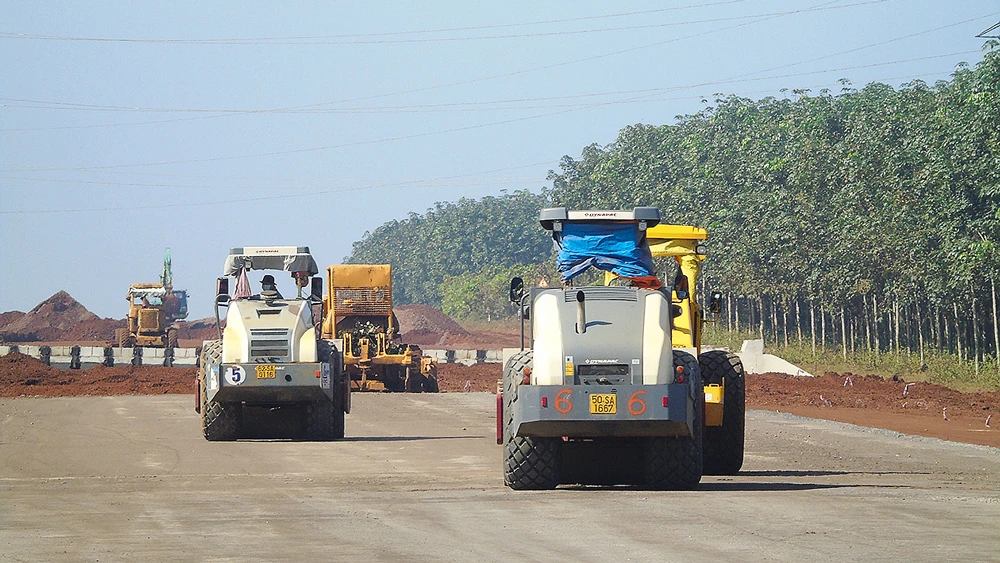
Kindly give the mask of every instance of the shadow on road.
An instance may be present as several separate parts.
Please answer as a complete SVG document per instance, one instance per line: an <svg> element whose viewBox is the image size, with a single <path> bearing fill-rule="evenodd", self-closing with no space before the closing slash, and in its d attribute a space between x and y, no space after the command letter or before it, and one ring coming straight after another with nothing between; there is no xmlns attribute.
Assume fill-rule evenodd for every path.
<svg viewBox="0 0 1000 563"><path fill-rule="evenodd" d="M813 477L826 476L849 475L926 475L930 472L877 471L866 472L850 471L818 470L745 470L739 472L738 476L759 477Z"/></svg>
<svg viewBox="0 0 1000 563"><path fill-rule="evenodd" d="M449 440L472 439L477 440L482 439L482 436L465 436L348 436L338 441L347 442L398 442L413 441L436 440Z"/></svg>
<svg viewBox="0 0 1000 563"><path fill-rule="evenodd" d="M709 491L732 492L738 491L747 492L801 491L856 487L858 485L850 484L795 483L781 482L772 483L762 482L740 482L728 481L726 482L712 482L708 483L702 482L697 489L699 491Z"/></svg>

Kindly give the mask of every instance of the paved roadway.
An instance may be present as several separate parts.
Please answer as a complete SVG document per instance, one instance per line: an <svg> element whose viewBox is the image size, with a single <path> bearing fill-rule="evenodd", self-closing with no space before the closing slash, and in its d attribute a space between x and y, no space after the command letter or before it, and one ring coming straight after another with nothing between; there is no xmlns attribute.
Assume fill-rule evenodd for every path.
<svg viewBox="0 0 1000 563"><path fill-rule="evenodd" d="M0 400L0 561L601 561L1000 561L1000 450L944 442L759 411L748 414L748 455L744 473L732 478L706 477L698 491L652 492L632 489L566 488L543 492L512 492L502 485L499 448L494 442L493 396L486 394L355 395L355 413L348 417L346 441L331 443L275 441L205 442L187 395Z"/></svg>

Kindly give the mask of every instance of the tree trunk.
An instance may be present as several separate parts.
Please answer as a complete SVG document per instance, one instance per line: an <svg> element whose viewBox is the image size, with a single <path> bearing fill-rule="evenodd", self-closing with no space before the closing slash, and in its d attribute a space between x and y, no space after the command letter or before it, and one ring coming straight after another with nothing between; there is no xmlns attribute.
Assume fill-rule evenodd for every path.
<svg viewBox="0 0 1000 563"><path fill-rule="evenodd" d="M775 345L779 344L778 343L778 325L777 306L776 302L774 298L770 300L771 302L771 321L772 323L771 327L774 338Z"/></svg>
<svg viewBox="0 0 1000 563"><path fill-rule="evenodd" d="M872 296L872 305L874 324L874 349L876 358L879 356L880 352L879 321L878 308L878 303L874 293Z"/></svg>
<svg viewBox="0 0 1000 563"><path fill-rule="evenodd" d="M735 300L737 305L733 309L733 317L735 317L736 323L736 332L740 332L740 297L741 296L737 295Z"/></svg>
<svg viewBox="0 0 1000 563"><path fill-rule="evenodd" d="M812 354L814 358L816 355L816 343L815 320L815 308L814 301L810 299L810 332L812 348Z"/></svg>
<svg viewBox="0 0 1000 563"><path fill-rule="evenodd" d="M958 356L960 361L964 360L961 335L959 314L958 311L957 303L953 301L953 311L955 323L955 339L957 351Z"/></svg>
<svg viewBox="0 0 1000 563"><path fill-rule="evenodd" d="M865 344L867 352L871 353L871 323L867 301L867 294L863 294L863 321L865 332Z"/></svg>
<svg viewBox="0 0 1000 563"><path fill-rule="evenodd" d="M899 306L898 299L894 299L893 304L894 313L895 321L895 351L898 355L900 351L900 319Z"/></svg>
<svg viewBox="0 0 1000 563"><path fill-rule="evenodd" d="M996 359L998 371L1000 371L1000 319L998 319L997 308L997 301L995 283L994 279L991 275L991 290L992 300L993 322L993 329L995 341L994 355Z"/></svg>
<svg viewBox="0 0 1000 563"><path fill-rule="evenodd" d="M825 321L826 315L825 310L826 312L825 304L821 304L821 313L820 317L821 321L821 341L820 339L821 352L825 352L825 345L827 340L826 331L826 325Z"/></svg>
<svg viewBox="0 0 1000 563"><path fill-rule="evenodd" d="M842 305L841 310L841 315L842 323L841 321L842 341L842 352L843 358L846 362L848 355L848 340L847 335L846 314L845 309Z"/></svg>
<svg viewBox="0 0 1000 563"><path fill-rule="evenodd" d="M763 296L758 298L758 330L760 338L766 346L766 341L764 329L764 300Z"/></svg>
<svg viewBox="0 0 1000 563"><path fill-rule="evenodd" d="M919 304L915 304L915 308L917 320L917 326L918 344L920 360L921 370L925 364L924 349L924 342L922 328L922 321Z"/></svg>
<svg viewBox="0 0 1000 563"><path fill-rule="evenodd" d="M788 311L789 309L787 296L782 296L782 304L783 326L783 330L784 346L786 349L789 345L788 336L789 324L788 322L789 318Z"/></svg>
<svg viewBox="0 0 1000 563"><path fill-rule="evenodd" d="M980 343L980 335L977 312L977 300L975 292L973 287L972 296L972 318L973 340L973 350L975 375L978 380L979 373Z"/></svg>
<svg viewBox="0 0 1000 563"><path fill-rule="evenodd" d="M798 344L801 344L803 339L803 334L801 328L801 320L802 320L800 308L800 299L797 297L795 300L795 320L796 328L797 332Z"/></svg>

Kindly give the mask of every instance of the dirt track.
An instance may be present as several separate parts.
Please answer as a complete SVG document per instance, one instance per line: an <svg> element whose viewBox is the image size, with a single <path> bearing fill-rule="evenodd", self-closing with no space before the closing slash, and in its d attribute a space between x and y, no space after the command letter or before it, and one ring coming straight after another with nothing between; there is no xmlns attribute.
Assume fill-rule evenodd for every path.
<svg viewBox="0 0 1000 563"><path fill-rule="evenodd" d="M494 444L493 396L486 393L356 395L355 412L347 418L347 441L331 443L247 441L209 444L200 435L198 419L185 395L0 399L0 559L15 561L177 561L200 560L231 561L455 561L569 560L776 561L995 561L1000 515L1000 451L912 437L759 411L749 412L746 470L737 477L705 478L698 492L652 492L629 489L565 488L549 492L513 492L502 486L499 448Z"/></svg>

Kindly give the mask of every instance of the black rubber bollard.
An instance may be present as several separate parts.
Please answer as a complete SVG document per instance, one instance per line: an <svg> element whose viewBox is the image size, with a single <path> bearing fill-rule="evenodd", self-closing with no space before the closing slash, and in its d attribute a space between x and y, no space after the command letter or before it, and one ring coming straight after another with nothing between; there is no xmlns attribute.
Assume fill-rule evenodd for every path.
<svg viewBox="0 0 1000 563"><path fill-rule="evenodd" d="M74 345L71 349L70 369L81 369L82 365L80 356L81 354L81 349L79 345Z"/></svg>

